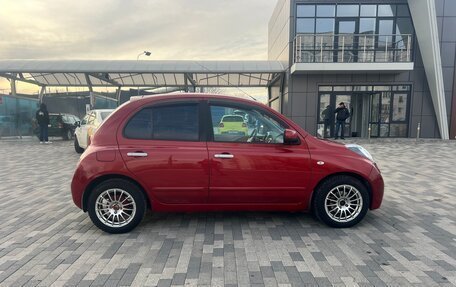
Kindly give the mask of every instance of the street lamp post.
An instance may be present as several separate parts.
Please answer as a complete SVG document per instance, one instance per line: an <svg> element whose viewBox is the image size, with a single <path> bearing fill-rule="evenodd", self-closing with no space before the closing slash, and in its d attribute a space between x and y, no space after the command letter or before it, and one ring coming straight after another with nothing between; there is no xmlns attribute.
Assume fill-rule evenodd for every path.
<svg viewBox="0 0 456 287"><path fill-rule="evenodd" d="M139 60L139 57L142 55L150 56L151 54L151 52L149 51L145 51L141 52L139 55L138 53L137 60Z"/></svg>
<svg viewBox="0 0 456 287"><path fill-rule="evenodd" d="M149 51L145 51L141 52L139 55L138 53L137 60L138 61L140 56L142 55L149 56L151 55L151 52ZM138 86L137 88L137 93L138 97L140 94L140 90Z"/></svg>

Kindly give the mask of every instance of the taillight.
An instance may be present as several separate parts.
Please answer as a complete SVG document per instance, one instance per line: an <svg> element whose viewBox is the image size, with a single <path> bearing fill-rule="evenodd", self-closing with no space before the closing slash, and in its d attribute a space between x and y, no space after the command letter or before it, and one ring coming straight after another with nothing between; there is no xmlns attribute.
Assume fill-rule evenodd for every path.
<svg viewBox="0 0 456 287"><path fill-rule="evenodd" d="M222 124L221 122L219 125L220 128L223 128L224 126L223 122Z"/></svg>
<svg viewBox="0 0 456 287"><path fill-rule="evenodd" d="M244 124L243 122L242 127L247 127L245 123Z"/></svg>

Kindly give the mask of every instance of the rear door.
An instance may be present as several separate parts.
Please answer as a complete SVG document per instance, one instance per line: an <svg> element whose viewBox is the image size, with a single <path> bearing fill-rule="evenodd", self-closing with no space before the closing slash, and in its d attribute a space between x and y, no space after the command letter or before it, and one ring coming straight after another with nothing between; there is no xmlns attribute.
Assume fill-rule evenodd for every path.
<svg viewBox="0 0 456 287"><path fill-rule="evenodd" d="M207 201L209 180L209 170L207 146L201 119L200 106L197 101L186 102L169 102L142 108L134 113L120 130L118 136L119 149L127 167L147 189L154 199L166 204L191 203L203 203Z"/></svg>

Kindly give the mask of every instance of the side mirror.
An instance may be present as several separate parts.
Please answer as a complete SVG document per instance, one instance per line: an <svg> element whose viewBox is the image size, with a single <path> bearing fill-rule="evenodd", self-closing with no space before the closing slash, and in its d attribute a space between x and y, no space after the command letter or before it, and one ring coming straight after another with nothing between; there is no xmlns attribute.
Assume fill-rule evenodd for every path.
<svg viewBox="0 0 456 287"><path fill-rule="evenodd" d="M74 124L75 126L80 127L80 123L82 123L80 121L76 121Z"/></svg>
<svg viewBox="0 0 456 287"><path fill-rule="evenodd" d="M283 139L283 143L289 145L296 145L300 144L300 139L298 134L297 131L289 129L285 129Z"/></svg>

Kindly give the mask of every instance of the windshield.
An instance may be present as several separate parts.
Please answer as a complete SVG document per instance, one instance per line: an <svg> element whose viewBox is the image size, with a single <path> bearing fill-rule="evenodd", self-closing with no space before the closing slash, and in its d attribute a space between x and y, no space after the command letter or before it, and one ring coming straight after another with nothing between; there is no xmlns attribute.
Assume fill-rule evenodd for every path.
<svg viewBox="0 0 456 287"><path fill-rule="evenodd" d="M105 118L106 118L113 112L111 111L106 111L104 112L100 112L102 122L103 120L104 122Z"/></svg>

